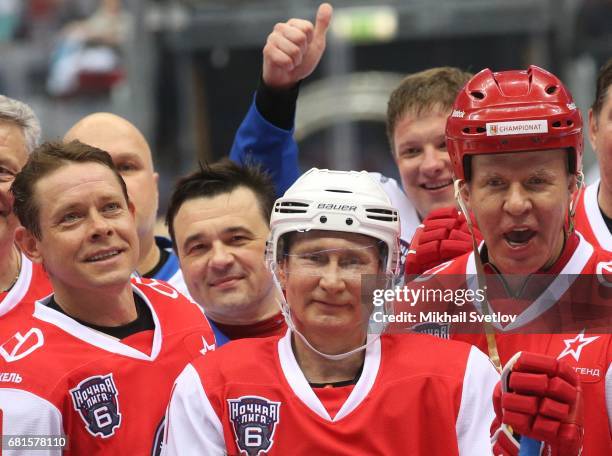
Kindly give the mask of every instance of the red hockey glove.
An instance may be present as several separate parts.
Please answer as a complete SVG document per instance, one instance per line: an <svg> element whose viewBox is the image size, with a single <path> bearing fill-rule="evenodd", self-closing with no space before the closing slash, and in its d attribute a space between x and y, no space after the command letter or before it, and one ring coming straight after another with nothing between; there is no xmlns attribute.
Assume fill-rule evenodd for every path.
<svg viewBox="0 0 612 456"><path fill-rule="evenodd" d="M581 389L578 376L571 366L550 356L525 352L519 352L507 363L502 373L501 382L494 395L494 406L497 416L496 421L502 423L494 433L492 440L495 455L518 455L520 446L512 434L518 434L543 442L546 450L543 454L554 456L578 456L582 450L583 428Z"/></svg>
<svg viewBox="0 0 612 456"><path fill-rule="evenodd" d="M405 274L414 275L420 274L444 262L455 258L472 250L472 239L464 215L453 207L435 209L425 218L417 230L412 240L405 264ZM476 242L482 240L482 234L475 227Z"/></svg>

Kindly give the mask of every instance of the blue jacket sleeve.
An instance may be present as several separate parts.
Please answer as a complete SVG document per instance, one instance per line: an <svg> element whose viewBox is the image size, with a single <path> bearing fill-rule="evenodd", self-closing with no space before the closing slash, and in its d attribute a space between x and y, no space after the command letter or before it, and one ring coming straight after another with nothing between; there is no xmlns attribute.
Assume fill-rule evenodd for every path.
<svg viewBox="0 0 612 456"><path fill-rule="evenodd" d="M271 175L276 188L277 196L282 196L287 189L293 184L300 174L298 163L298 148L293 136L293 130L285 130L277 127L263 118L256 107L254 98L252 103L236 134L230 154L230 159L241 165L246 163L258 164Z"/></svg>

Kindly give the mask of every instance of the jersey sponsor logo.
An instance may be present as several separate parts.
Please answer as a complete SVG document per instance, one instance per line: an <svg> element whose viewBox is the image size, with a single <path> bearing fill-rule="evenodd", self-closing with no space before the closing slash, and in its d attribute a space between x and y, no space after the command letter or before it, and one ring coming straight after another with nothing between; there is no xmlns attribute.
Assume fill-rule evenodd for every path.
<svg viewBox="0 0 612 456"><path fill-rule="evenodd" d="M450 323L421 323L411 327L411 330L418 333L432 335L444 339L449 339L450 327Z"/></svg>
<svg viewBox="0 0 612 456"><path fill-rule="evenodd" d="M566 356L572 356L578 363L583 349L589 344L600 338L599 336L585 337L583 332L578 334L574 338L568 339L564 339L565 347L557 359L561 359Z"/></svg>
<svg viewBox="0 0 612 456"><path fill-rule="evenodd" d="M605 374L605 371L601 365L594 365L596 366L588 367L574 366L573 368L580 377L580 381L583 383L595 383L601 380Z"/></svg>
<svg viewBox="0 0 612 456"><path fill-rule="evenodd" d="M0 382L15 383L21 383L23 379L22 378L20 374L13 372L0 372Z"/></svg>
<svg viewBox="0 0 612 456"><path fill-rule="evenodd" d="M274 443L273 438L276 426L279 421L280 402L274 402L262 397L254 396L243 396L236 399L228 399L229 412L229 416L232 423L237 445L242 454L249 456L256 456L267 453Z"/></svg>
<svg viewBox="0 0 612 456"><path fill-rule="evenodd" d="M115 430L121 425L121 413L119 412L118 393L112 374L101 376L94 376L87 378L79 383L78 386L70 390L75 411L78 411L86 426L87 431L92 435L107 438L115 434Z"/></svg>
<svg viewBox="0 0 612 456"><path fill-rule="evenodd" d="M19 332L15 333L10 339L0 346L0 355L8 362L12 362L17 361L27 356L44 345L44 337L42 331L38 328L31 328L24 336Z"/></svg>
<svg viewBox="0 0 612 456"><path fill-rule="evenodd" d="M486 132L487 136L500 136L524 134L544 133L548 132L548 125L546 120L532 120L528 121L495 122L490 123L486 123Z"/></svg>

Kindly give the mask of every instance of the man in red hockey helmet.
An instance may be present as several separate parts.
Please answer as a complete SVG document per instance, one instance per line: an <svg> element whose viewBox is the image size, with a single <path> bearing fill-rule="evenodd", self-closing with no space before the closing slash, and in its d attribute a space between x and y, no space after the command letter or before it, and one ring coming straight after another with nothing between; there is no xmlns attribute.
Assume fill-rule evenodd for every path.
<svg viewBox="0 0 612 456"><path fill-rule="evenodd" d="M562 307L578 303L577 289L589 280L589 299L599 299L598 304L610 305L609 271L612 266L612 255L591 245L573 230L572 217L577 185L582 178L582 120L569 93L559 79L538 67L532 66L526 71L491 72L485 69L471 79L457 97L446 131L448 148L456 180L457 199L465 214L471 210L485 241L473 252L441 265L431 271L440 282L447 273L475 278L480 289L486 284L502 284L506 294L472 305L480 314L494 314L510 301L517 320L506 326L494 323L485 334L453 335L478 345L500 366L506 364L497 405L498 418L504 423L494 435L495 454L518 454L520 445L527 446L528 438L520 442L513 437L508 424L517 433L540 440L555 455L579 455L583 431L580 418L579 389L583 391L585 420L583 455L609 454L612 450L608 397L612 389L610 335L579 330L572 334L538 334L538 328L550 328ZM530 379L537 379L540 385L528 384ZM582 274L590 274L589 279L575 277Z"/></svg>
<svg viewBox="0 0 612 456"><path fill-rule="evenodd" d="M596 90L593 103L589 113L589 138L599 164L601 178L584 189L580 194L576 207L574 223L575 228L592 245L612 252L612 90L612 58L600 70L597 77ZM471 240L464 216L453 207L434 209L423 221L413 238L406 264L406 274L418 274L471 250ZM478 232L474 232L480 241L483 236Z"/></svg>

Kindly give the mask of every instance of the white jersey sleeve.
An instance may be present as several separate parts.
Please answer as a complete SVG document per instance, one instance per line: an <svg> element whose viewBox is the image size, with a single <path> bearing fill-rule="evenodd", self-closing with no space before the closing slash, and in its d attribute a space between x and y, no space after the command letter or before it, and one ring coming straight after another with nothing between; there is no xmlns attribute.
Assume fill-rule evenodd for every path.
<svg viewBox="0 0 612 456"><path fill-rule="evenodd" d="M176 380L166 416L166 428L162 456L226 455L226 449L224 441L222 424L209 401L204 391L198 374L192 365L188 364Z"/></svg>
<svg viewBox="0 0 612 456"><path fill-rule="evenodd" d="M492 397L494 389L500 377L493 365L481 351L472 345L466 368L462 392L461 404L456 423L456 428L459 451L460 456L477 455L491 455L490 428L494 418L494 413Z"/></svg>
<svg viewBox="0 0 612 456"><path fill-rule="evenodd" d="M64 436L61 412L52 404L43 398L24 390L7 388L0 390L0 410L2 414L1 428L3 437L12 436L27 437ZM26 447L18 449L3 449L0 454L10 456L26 456L34 453L38 456L61 456L62 452L60 448L47 450L39 449L35 451Z"/></svg>

